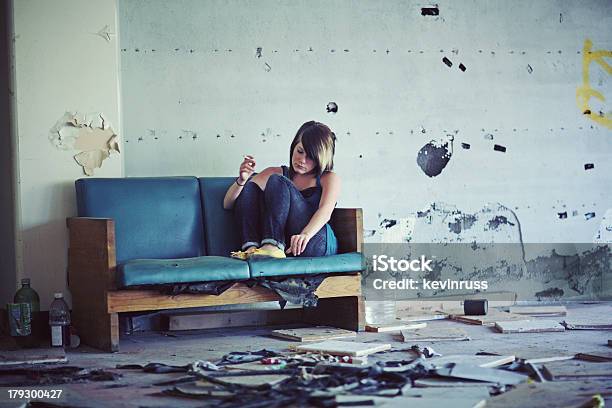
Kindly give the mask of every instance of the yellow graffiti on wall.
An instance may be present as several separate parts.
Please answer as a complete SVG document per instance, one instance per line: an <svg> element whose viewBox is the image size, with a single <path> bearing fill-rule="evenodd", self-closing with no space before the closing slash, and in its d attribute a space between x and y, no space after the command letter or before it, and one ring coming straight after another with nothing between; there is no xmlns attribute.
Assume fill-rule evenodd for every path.
<svg viewBox="0 0 612 408"><path fill-rule="evenodd" d="M589 100L594 97L605 103L605 98L602 93L592 88L590 84L590 66L592 62L596 62L610 75L612 75L612 66L607 63L604 59L605 57L612 58L612 51L608 50L604 50L592 51L592 41L586 38L583 49L583 65L582 70L583 82L581 86L577 88L576 95L577 103L582 113L586 115L595 122L612 129L612 113L608 112L604 114L592 111L589 105Z"/></svg>

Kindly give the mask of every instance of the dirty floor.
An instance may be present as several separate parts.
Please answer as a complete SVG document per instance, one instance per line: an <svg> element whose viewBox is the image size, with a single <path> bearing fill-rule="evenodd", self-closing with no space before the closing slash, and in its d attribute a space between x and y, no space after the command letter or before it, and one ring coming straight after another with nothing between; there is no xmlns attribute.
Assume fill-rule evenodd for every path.
<svg viewBox="0 0 612 408"><path fill-rule="evenodd" d="M177 378L184 374L148 374L138 370L115 370L117 364L144 364L155 362L184 366L197 360L217 361L224 355L233 351L254 351L262 349L282 351L295 342L269 337L269 332L274 329L294 326L273 326L241 328L215 329L167 333L157 332L143 332L121 337L120 353L108 354L83 346L67 352L68 364L86 368L107 368L122 375L117 381L65 384L42 388L63 390L59 400L44 400L57 406L118 407L195 407L204 405L202 401L161 395L160 392L168 387L152 385L165 380ZM522 358L537 358L572 355L588 352L600 352L609 353L608 339L612 339L612 331L596 331L578 330L550 333L499 334L493 328L465 324L448 320L428 321L428 327L460 327L471 337L470 341L452 342L439 342L426 344L442 355L459 354L473 354L484 352L511 355ZM370 362L408 359L412 356L405 351L413 344L401 342L400 336L395 333L377 333L361 332L353 341L391 343L393 350L369 356ZM568 304L568 319L612 319L612 303L589 304ZM24 406L24 400L8 401L7 388L0 388L2 392L1 406L12 407ZM609 393L605 398L607 403L612 405L612 397ZM565 317L549 317L544 319L560 321ZM452 393L454 389L441 389L439 393ZM607 387L611 388L612 382L608 376ZM428 397L424 395L421 402L425 404ZM457 407L449 401L449 406Z"/></svg>

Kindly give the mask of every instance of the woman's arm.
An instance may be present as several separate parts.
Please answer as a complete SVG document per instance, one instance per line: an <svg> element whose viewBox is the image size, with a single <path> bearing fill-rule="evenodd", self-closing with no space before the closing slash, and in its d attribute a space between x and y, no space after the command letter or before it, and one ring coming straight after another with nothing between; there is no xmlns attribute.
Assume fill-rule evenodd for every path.
<svg viewBox="0 0 612 408"><path fill-rule="evenodd" d="M300 235L295 235L291 237L291 244L288 252L298 255L305 250L307 244L312 236L318 232L330 219L338 199L341 187L340 177L336 173L330 172L326 172L321 178L322 194L318 209L313 215L308 223L302 230Z"/></svg>

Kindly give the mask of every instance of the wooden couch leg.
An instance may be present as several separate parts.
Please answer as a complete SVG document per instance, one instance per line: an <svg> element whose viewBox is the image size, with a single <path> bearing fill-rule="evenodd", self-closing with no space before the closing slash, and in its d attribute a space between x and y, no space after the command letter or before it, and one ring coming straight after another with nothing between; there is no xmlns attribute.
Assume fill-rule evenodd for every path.
<svg viewBox="0 0 612 408"><path fill-rule="evenodd" d="M348 296L344 297L323 298L318 300L318 306L315 308L304 308L304 321L311 324L324 325L356 331L363 331L365 324L365 308L364 301L362 296Z"/></svg>
<svg viewBox="0 0 612 408"><path fill-rule="evenodd" d="M102 311L85 314L74 313L73 320L73 324L77 331L82 343L107 352L115 352L119 351L119 332L118 313L106 313ZM75 307L74 312L78 311Z"/></svg>

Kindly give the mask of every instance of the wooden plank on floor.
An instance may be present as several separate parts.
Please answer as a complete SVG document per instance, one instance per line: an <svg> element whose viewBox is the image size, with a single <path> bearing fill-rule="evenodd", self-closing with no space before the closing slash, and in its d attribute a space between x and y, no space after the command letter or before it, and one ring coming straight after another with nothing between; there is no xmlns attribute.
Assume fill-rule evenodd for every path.
<svg viewBox="0 0 612 408"><path fill-rule="evenodd" d="M512 362L515 360L515 356L511 355L503 356L479 355L446 355L441 357L435 357L428 360L428 362L439 367L449 363L458 363L475 365L480 367L489 368L498 367Z"/></svg>
<svg viewBox="0 0 612 408"><path fill-rule="evenodd" d="M489 309L487 315L478 315L472 316L456 314L458 315L451 314L451 319L461 322L470 324L488 326L494 326L496 322L507 321L525 321L529 319L522 315L514 314L494 309Z"/></svg>
<svg viewBox="0 0 612 408"><path fill-rule="evenodd" d="M565 361L561 361L548 363L544 364L542 372L548 380L554 381L557 380L578 380L583 379L586 377L612 377L612 363L602 362L591 362L576 360L569 360Z"/></svg>
<svg viewBox="0 0 612 408"><path fill-rule="evenodd" d="M253 326L261 326L279 324L286 324L300 322L302 319L302 308L292 308L294 309L276 310L231 310L219 312L180 313L180 312L169 313L164 316L167 323L166 327L170 331L191 330L230 327Z"/></svg>
<svg viewBox="0 0 612 408"><path fill-rule="evenodd" d="M327 340L343 338L355 338L357 334L356 332L327 326L317 326L313 327L293 329L274 330L269 334L275 337L302 342Z"/></svg>
<svg viewBox="0 0 612 408"><path fill-rule="evenodd" d="M588 319L566 319L562 324L569 330L612 330L612 318L606 319L600 319L596 320Z"/></svg>
<svg viewBox="0 0 612 408"><path fill-rule="evenodd" d="M513 389L500 395L491 398L486 401L486 408L505 408L526 407L539 408L564 407L579 407L596 406L590 404L592 397L598 394L604 395L609 392L608 385L602 382L586 381L566 381L562 382L528 383L518 385Z"/></svg>
<svg viewBox="0 0 612 408"><path fill-rule="evenodd" d="M319 353L334 355L362 356L388 350L391 348L391 344L375 343L371 343L349 342L333 340L329 340L320 343L297 345L290 345L289 348L296 351Z"/></svg>
<svg viewBox="0 0 612 408"><path fill-rule="evenodd" d="M438 312L417 314L407 313L399 313L395 313L398 319L405 322L424 322L429 321L449 319L449 315L445 313Z"/></svg>
<svg viewBox="0 0 612 408"><path fill-rule="evenodd" d="M601 351L594 351L575 354L575 359L594 362L612 362L612 351L606 350Z"/></svg>
<svg viewBox="0 0 612 408"><path fill-rule="evenodd" d="M54 347L52 348L42 348L26 349L10 351L0 351L0 366L1 368L19 365L53 363L63 363L68 362L64 349L60 347Z"/></svg>
<svg viewBox="0 0 612 408"><path fill-rule="evenodd" d="M509 307L509 312L515 314L528 315L536 317L557 316L567 316L567 310L565 306L562 305L554 306L543 305L545 306L513 306Z"/></svg>
<svg viewBox="0 0 612 408"><path fill-rule="evenodd" d="M463 329L457 328L427 327L427 328L410 331L402 331L401 334L404 342L432 342L455 341L464 341L471 340Z"/></svg>
<svg viewBox="0 0 612 408"><path fill-rule="evenodd" d="M559 322L552 320L533 320L529 321L501 321L495 323L495 329L504 334L513 333L532 333L555 332L561 332L566 330Z"/></svg>
<svg viewBox="0 0 612 408"><path fill-rule="evenodd" d="M497 386L498 384L494 382L486 382L470 380L462 380L449 378L433 377L428 378L417 379L413 382L415 387L422 387L427 388L431 387L442 388L467 387L480 387L485 386L489 387L493 386Z"/></svg>
<svg viewBox="0 0 612 408"><path fill-rule="evenodd" d="M409 330L421 329L427 326L427 322L412 322L414 323L406 322L399 322L397 323L386 324L384 325L370 324L365 326L366 331L371 332L398 332L404 330L408 331Z"/></svg>
<svg viewBox="0 0 612 408"><path fill-rule="evenodd" d="M220 295L192 294L184 294L173 296L163 294L155 290L123 290L107 291L107 308L109 313L143 311L167 309L176 309L190 307L215 306L233 304L244 304L260 302L277 301L282 298L273 291L259 286L249 287L242 283L238 282ZM328 276L321 284L315 293L320 298L331 298L349 296L358 296L361 292L361 283L360 274L353 274L349 275Z"/></svg>

